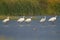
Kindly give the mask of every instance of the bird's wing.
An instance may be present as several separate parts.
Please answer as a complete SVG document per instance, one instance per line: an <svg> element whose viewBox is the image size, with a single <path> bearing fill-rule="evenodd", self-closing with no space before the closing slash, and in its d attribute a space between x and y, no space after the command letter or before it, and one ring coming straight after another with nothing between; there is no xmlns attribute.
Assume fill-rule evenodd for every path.
<svg viewBox="0 0 60 40"><path fill-rule="evenodd" d="M22 19L19 19L19 21L24 21L24 18L20 18Z"/></svg>
<svg viewBox="0 0 60 40"><path fill-rule="evenodd" d="M6 19L4 20L2 21L5 22L6 22L10 19Z"/></svg>
<svg viewBox="0 0 60 40"><path fill-rule="evenodd" d="M56 19L57 18L53 17L48 20L48 21L52 21Z"/></svg>
<svg viewBox="0 0 60 40"><path fill-rule="evenodd" d="M46 20L42 18L40 21L44 21Z"/></svg>

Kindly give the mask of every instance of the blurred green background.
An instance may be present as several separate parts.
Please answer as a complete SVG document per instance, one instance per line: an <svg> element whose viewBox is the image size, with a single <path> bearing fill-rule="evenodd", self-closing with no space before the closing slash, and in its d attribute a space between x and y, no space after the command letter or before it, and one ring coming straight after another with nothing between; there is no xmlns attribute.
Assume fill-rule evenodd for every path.
<svg viewBox="0 0 60 40"><path fill-rule="evenodd" d="M7 16L5 15L14 16L20 16L24 15L27 16L31 16L44 15L60 15L60 0L0 0L0 15L4 15Z"/></svg>

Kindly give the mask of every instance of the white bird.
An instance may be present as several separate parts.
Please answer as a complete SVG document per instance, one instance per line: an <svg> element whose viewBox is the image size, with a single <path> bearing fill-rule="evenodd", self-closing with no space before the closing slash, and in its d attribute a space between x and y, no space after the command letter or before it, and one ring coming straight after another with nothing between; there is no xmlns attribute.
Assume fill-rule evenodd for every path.
<svg viewBox="0 0 60 40"><path fill-rule="evenodd" d="M46 18L46 16L43 17L45 18L41 18L40 22L45 22Z"/></svg>
<svg viewBox="0 0 60 40"><path fill-rule="evenodd" d="M25 20L24 16L25 17L24 15L21 19L20 17L17 21L18 22L23 22Z"/></svg>
<svg viewBox="0 0 60 40"><path fill-rule="evenodd" d="M54 22L56 20L57 16L53 17L52 17L47 21Z"/></svg>
<svg viewBox="0 0 60 40"><path fill-rule="evenodd" d="M31 20L32 17L28 18L24 21L27 22L31 22L32 18Z"/></svg>
<svg viewBox="0 0 60 40"><path fill-rule="evenodd" d="M8 17L2 21L5 23L9 21L9 17Z"/></svg>

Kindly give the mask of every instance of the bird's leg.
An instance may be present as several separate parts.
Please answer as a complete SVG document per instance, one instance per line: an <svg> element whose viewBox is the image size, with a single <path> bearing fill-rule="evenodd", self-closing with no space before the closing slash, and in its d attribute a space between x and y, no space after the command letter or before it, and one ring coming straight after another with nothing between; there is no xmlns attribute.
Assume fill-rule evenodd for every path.
<svg viewBox="0 0 60 40"><path fill-rule="evenodd" d="M23 22L18 22L19 24Z"/></svg>
<svg viewBox="0 0 60 40"><path fill-rule="evenodd" d="M52 21L52 25L50 26L55 27L56 26L54 21L53 23Z"/></svg>
<svg viewBox="0 0 60 40"><path fill-rule="evenodd" d="M52 25L55 25L55 22L52 22Z"/></svg>
<svg viewBox="0 0 60 40"><path fill-rule="evenodd" d="M42 22L42 25L46 24L44 23L46 22Z"/></svg>
<svg viewBox="0 0 60 40"><path fill-rule="evenodd" d="M56 22L52 22L52 25L56 24L54 23Z"/></svg>
<svg viewBox="0 0 60 40"><path fill-rule="evenodd" d="M27 26L30 26L30 23L32 22L26 22Z"/></svg>

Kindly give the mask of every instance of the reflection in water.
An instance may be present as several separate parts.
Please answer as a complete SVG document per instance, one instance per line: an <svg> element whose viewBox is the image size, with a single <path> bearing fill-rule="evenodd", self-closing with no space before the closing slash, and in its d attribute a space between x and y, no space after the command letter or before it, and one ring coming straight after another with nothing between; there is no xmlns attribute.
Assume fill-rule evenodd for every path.
<svg viewBox="0 0 60 40"><path fill-rule="evenodd" d="M9 25L4 25L4 27L9 27Z"/></svg>
<svg viewBox="0 0 60 40"><path fill-rule="evenodd" d="M24 27L24 25L19 25L19 27Z"/></svg>
<svg viewBox="0 0 60 40"><path fill-rule="evenodd" d="M24 26L28 27L33 26L29 24L23 25L25 24L20 24L17 26L22 27L26 27Z"/></svg>

